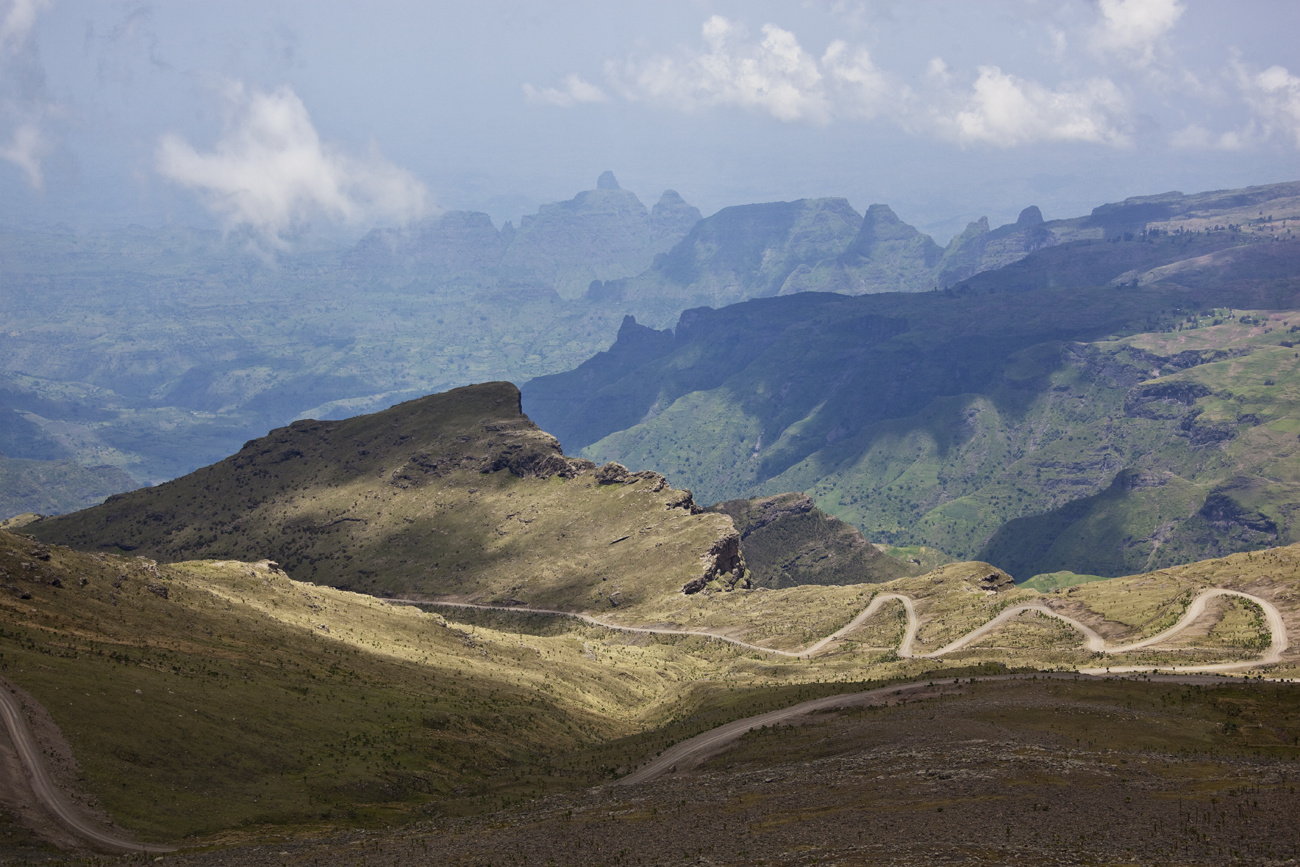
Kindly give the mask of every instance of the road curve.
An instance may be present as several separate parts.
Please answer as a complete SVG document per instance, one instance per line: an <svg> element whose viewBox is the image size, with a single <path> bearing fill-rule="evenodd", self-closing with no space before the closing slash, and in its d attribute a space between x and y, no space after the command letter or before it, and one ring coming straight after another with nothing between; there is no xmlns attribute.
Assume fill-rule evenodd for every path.
<svg viewBox="0 0 1300 867"><path fill-rule="evenodd" d="M699 761L719 751L751 730L778 724L819 711L886 704L893 700L910 700L933 697L954 691L955 684L931 681L916 681L904 684L895 684L866 691L829 696L728 723L673 745L633 772L615 781L613 785L624 786L645 783L677 770L683 763ZM1080 673L1037 673L996 675L961 679L965 683L1012 680L1078 679ZM1143 670L1143 680L1171 683L1200 683L1213 682L1213 678L1150 674Z"/></svg>
<svg viewBox="0 0 1300 867"><path fill-rule="evenodd" d="M0 714L19 757L27 773L31 787L37 798L52 816L68 830L96 848L117 853L161 853L175 851L175 847L139 843L107 833L89 823L81 813L64 795L50 776L41 751L27 724L20 705L6 686L0 683Z"/></svg>
<svg viewBox="0 0 1300 867"><path fill-rule="evenodd" d="M1202 616L1209 600L1221 596L1237 596L1261 606L1270 630L1270 647L1255 660L1190 666L1160 666L1177 672L1200 673L1239 671L1277 662L1288 647L1285 622L1279 610L1268 600L1242 591L1214 588L1199 593L1176 624L1154 636L1126 644L1110 645L1094 630L1082 622L1035 602L1011 606L981 626L930 653L916 654L913 647L920 624L912 598L900 593L880 593L844 627L800 651L774 649L703 630L688 630L665 627L635 627L605 622L589 615L552 609L540 609L523 606L503 606L402 597L387 600L395 603L481 610L547 614L572 618L597 627L638 634L696 636L722 641L753 651L791 658L807 658L819 653L832 643L845 637L879 611L886 602L898 601L903 604L907 617L907 627L897 649L898 657L936 659L971 645L1021 613L1032 611L1058 619L1082 634L1089 652L1113 655L1149 647L1174 637ZM1085 673L1152 671L1152 666L1082 669Z"/></svg>
<svg viewBox="0 0 1300 867"><path fill-rule="evenodd" d="M1258 604L1263 611L1270 630L1270 645L1258 659L1245 661L1194 666L1170 667L1173 671L1188 672L1222 673L1245 670L1260 665L1277 663L1289 645L1285 623L1280 611L1270 602L1254 595L1229 589L1216 588L1204 591L1191 602L1183 616L1170 628L1150 638L1106 650L1107 653L1119 653L1144 648L1168 639L1186 628L1203 614L1209 600L1219 596L1237 596ZM1149 667L1128 666L1104 669L1087 669L1085 673L1148 671Z"/></svg>
<svg viewBox="0 0 1300 867"><path fill-rule="evenodd" d="M861 692L827 696L728 723L676 744L666 749L650 762L616 781L616 785L632 785L648 781L672 770L681 762L702 757L739 738L749 731L782 723L794 718L821 711L856 706L868 706L886 703L893 698L906 698L922 690L934 689L942 691L945 687L919 681L910 684L892 685Z"/></svg>

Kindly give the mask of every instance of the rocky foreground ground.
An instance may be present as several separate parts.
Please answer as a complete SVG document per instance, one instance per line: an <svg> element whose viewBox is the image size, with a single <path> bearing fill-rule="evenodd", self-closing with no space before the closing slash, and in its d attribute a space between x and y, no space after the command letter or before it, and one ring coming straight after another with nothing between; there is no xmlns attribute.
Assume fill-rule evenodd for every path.
<svg viewBox="0 0 1300 867"><path fill-rule="evenodd" d="M1292 864L1300 861L1295 789L1300 777L1300 686L1232 681L1201 686L1137 681L1092 681L963 682L958 693L888 707L823 714L804 725L759 731L704 763L641 786L610 785L469 819L437 818L396 831L350 833L326 840L286 840L248 848L167 856L168 865L352 865L370 867L404 864L869 864L912 865L979 863L1050 864Z"/></svg>

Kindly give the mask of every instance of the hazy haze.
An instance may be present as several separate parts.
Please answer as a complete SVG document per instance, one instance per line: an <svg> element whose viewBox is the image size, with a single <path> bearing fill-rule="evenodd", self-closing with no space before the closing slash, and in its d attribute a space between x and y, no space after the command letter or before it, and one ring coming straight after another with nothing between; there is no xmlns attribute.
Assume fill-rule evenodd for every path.
<svg viewBox="0 0 1300 867"><path fill-rule="evenodd" d="M1300 178L1300 5L1289 1L1232 3L1156 0L953 2L686 2L643 4L408 3L242 2L109 3L80 0L0 0L0 220L97 226L142 222L245 226L278 241L303 226L346 235L446 208L486 210L500 223L589 187L604 168L649 202L671 187L707 214L731 203L844 195L859 209L880 201L942 241L982 214L1003 223L1032 203L1050 218L1082 213L1099 203L1141 193L1230 187Z"/></svg>

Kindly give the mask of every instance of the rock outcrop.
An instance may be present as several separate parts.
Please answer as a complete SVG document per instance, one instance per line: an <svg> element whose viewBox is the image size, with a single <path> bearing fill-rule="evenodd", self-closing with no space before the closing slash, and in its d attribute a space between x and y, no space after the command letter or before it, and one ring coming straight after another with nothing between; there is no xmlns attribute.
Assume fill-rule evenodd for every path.
<svg viewBox="0 0 1300 867"><path fill-rule="evenodd" d="M882 582L920 572L919 564L906 563L885 554L869 543L857 528L821 511L807 494L793 492L749 500L732 500L714 505L709 509L731 516L740 535L743 553L753 583L759 587L778 588L809 584L823 585Z"/></svg>
<svg viewBox="0 0 1300 867"><path fill-rule="evenodd" d="M682 593L690 595L704 590L716 581L719 590L728 591L738 588L747 590L751 585L747 573L746 565L741 552L741 538L739 533L733 530L717 539L705 554L701 556L702 572L698 577L682 586Z"/></svg>

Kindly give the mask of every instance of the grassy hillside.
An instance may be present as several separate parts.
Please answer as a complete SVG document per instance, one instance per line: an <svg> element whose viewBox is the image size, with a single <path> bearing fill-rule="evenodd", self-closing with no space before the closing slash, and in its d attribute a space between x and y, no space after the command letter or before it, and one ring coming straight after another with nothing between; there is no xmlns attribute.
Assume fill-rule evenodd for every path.
<svg viewBox="0 0 1300 867"><path fill-rule="evenodd" d="M524 387L530 414L592 459L660 469L691 486L702 502L799 490L811 494L820 508L861 528L868 538L896 545L930 545L958 558L988 559L1021 578L1062 570L1112 576L1294 540L1294 432L1295 331L1300 328L1300 243L1239 241L1224 234L1159 236L1043 249L1010 268L972 278L962 291L853 298L808 294L684 316L672 341L641 352L632 364L615 365L618 347L567 374L541 378Z"/></svg>
<svg viewBox="0 0 1300 867"><path fill-rule="evenodd" d="M56 460L27 460L13 459L0 454L0 515L13 516L28 512L43 514L56 514L88 507L101 502L110 495L135 486L134 479L115 467L84 467L68 459Z"/></svg>
<svg viewBox="0 0 1300 867"><path fill-rule="evenodd" d="M656 596L677 594L690 582L720 580L729 586L744 577L735 532L725 515L699 514L687 492L673 490L653 472L635 475L564 458L555 440L520 414L518 389L508 383L489 383L422 398L373 415L336 422L303 421L251 442L227 460L160 486L117 496L100 507L30 525L27 529L45 539L92 550L129 551L168 561L199 558L274 559L297 579L386 595L405 593L452 595L478 601L522 601L543 607L594 610L633 607Z"/></svg>
<svg viewBox="0 0 1300 867"><path fill-rule="evenodd" d="M682 685L699 676L701 664L665 645L591 653L592 630L563 630L551 635L522 635L450 625L439 615L294 580L266 563L209 562L162 566L141 558L77 553L0 531L0 576L9 590L0 595L0 672L42 701L72 743L84 785L120 823L150 838L258 833L270 826L388 822L420 814L424 805L461 804L454 809L479 809L485 789L512 798L572 782L548 779L546 757L567 756L640 729L639 718L682 699ZM585 754L571 757L580 780L606 773Z"/></svg>
<svg viewBox="0 0 1300 867"><path fill-rule="evenodd" d="M147 838L225 843L325 826L362 825L488 811L548 792L586 788L639 764L669 744L733 719L822 695L856 689L867 679L948 675L1014 666L1067 670L1099 664L1071 629L1029 613L941 661L897 658L904 622L897 602L812 660L790 660L699 638L623 634L541 614L464 611L460 622L383 600L293 580L269 562L214 561L159 564L141 557L73 551L0 530L0 673L42 702L72 745L82 786L123 826ZM643 622L712 630L777 647L799 648L840 628L879 592L911 595L921 620L916 650L934 650L1020 601L1039 601L1089 624L1112 642L1153 635L1177 620L1193 596L1209 586L1254 592L1279 607L1292 631L1292 649L1269 674L1300 675L1300 545L1038 594L982 563L954 564L929 574L878 584L755 589L667 598ZM1153 666L1254 659L1270 639L1254 604L1220 598L1192 630L1160 646L1108 658L1107 664Z"/></svg>
<svg viewBox="0 0 1300 867"><path fill-rule="evenodd" d="M489 810L543 793L586 786L637 765L669 744L731 719L856 686L869 678L932 676L1010 665L1056 668L1096 665L1076 634L1044 618L1025 616L944 661L900 660L892 652L903 622L888 611L813 661L783 660L696 639L644 639L525 614L467 614L473 626L369 597L293 581L273 566L225 561L159 565L141 558L77 553L0 530L0 671L43 703L72 745L82 785L121 824L146 838L225 842L319 826L366 824ZM934 649L1019 600L1042 599L1115 639L1151 635L1168 626L1201 587L1230 586L1259 594L1279 605L1291 624L1300 613L1300 550L1294 547L1136 577L1095 582L1044 596L991 581L988 567L969 564L876 586L750 590L714 597L698 625L721 630L743 623L742 635L783 645L826 634L880 589L913 595L923 622L919 648ZM1268 640L1253 606L1224 601L1189 635L1165 646L1111 658L1111 664L1165 665L1252 658ZM1294 651L1272 673L1288 677L1300 672Z"/></svg>

